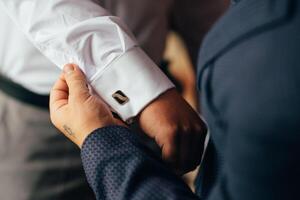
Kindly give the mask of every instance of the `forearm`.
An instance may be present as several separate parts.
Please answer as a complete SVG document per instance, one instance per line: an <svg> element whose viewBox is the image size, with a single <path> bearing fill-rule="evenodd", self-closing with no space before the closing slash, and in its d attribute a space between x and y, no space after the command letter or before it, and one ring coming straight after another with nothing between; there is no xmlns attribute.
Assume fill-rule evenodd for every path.
<svg viewBox="0 0 300 200"><path fill-rule="evenodd" d="M112 16L103 8L91 0L52 0L54 1L24 0L0 0L0 5L21 29L28 38L43 54L60 68L69 62L78 64L87 77L88 82L92 85L94 89L111 108L120 115L123 120L127 120L135 116L150 102L167 90L173 87L171 83L158 68L138 46L134 37L128 29L119 18ZM120 90L130 99L123 106L113 98L113 95Z"/></svg>
<svg viewBox="0 0 300 200"><path fill-rule="evenodd" d="M89 183L93 189L98 199L165 199L198 199L185 184L184 182L177 177L160 161L143 147L138 141L131 131L123 127L118 127L114 126L96 130L88 137L84 143L82 151L82 157L83 163L87 177Z"/></svg>

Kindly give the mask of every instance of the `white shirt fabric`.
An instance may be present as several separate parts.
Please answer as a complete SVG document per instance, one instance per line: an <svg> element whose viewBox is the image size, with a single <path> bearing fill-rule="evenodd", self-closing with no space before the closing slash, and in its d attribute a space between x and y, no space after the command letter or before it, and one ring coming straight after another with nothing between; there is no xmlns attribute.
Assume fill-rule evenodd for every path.
<svg viewBox="0 0 300 200"><path fill-rule="evenodd" d="M34 92L41 94L48 94L50 89L64 65L71 62L78 64L95 90L106 102L111 108L121 116L123 120L127 120L137 115L148 103L167 90L174 86L159 69L138 46L135 38L119 18L112 16L98 4L91 0L54 0L50 1L32 0L0 0L0 9L5 12L0 12L0 26L4 30L0 30L0 44L10 44L0 51L0 72L20 84ZM128 103L121 105L111 96L120 89L129 99ZM50 61L40 56L39 51L47 57ZM11 19L15 22L16 26L12 25ZM8 43L7 40L13 40Z"/></svg>

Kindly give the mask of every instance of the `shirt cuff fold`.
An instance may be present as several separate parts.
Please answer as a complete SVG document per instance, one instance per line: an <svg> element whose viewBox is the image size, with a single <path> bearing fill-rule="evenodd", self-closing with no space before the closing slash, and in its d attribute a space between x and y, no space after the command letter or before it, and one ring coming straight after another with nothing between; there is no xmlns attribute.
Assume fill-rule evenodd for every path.
<svg viewBox="0 0 300 200"><path fill-rule="evenodd" d="M115 60L91 81L91 85L95 91L111 108L115 112L125 121L129 122L134 117L140 113L150 102L169 89L175 87L172 83L157 66L139 47L135 47Z"/></svg>

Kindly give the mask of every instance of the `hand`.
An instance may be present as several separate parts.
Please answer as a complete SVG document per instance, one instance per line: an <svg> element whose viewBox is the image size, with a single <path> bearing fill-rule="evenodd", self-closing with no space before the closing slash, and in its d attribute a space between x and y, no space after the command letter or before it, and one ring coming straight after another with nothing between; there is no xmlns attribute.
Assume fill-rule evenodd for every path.
<svg viewBox="0 0 300 200"><path fill-rule="evenodd" d="M203 150L206 133L207 131L205 123L201 120L199 116L186 102L177 92L175 89L171 89L162 95L146 107L141 113L139 119L139 124L143 131L151 137L155 139L156 143L161 147L163 159L173 167L178 174L183 174L196 168L200 163L202 156L202 152L198 152Z"/></svg>
<svg viewBox="0 0 300 200"><path fill-rule="evenodd" d="M93 131L99 128L117 124L108 107L101 101L99 97L90 94L84 74L80 70L76 65L69 64L65 66L64 71L59 80L55 84L50 95L50 114L52 123L66 136L76 144L81 147L86 137Z"/></svg>

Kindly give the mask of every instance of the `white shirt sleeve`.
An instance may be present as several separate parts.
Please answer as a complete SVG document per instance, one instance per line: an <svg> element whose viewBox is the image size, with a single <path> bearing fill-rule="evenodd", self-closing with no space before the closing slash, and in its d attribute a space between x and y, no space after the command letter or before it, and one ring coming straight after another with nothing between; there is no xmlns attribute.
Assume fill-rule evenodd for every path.
<svg viewBox="0 0 300 200"><path fill-rule="evenodd" d="M33 44L47 57L60 68L69 62L78 64L95 90L106 102L112 109L120 115L123 120L128 120L136 115L150 102L167 90L174 86L160 70L138 46L134 37L125 25L117 17L111 16L107 11L91 0L51 0L47 1L37 0L0 0L0 4L7 13L22 30Z"/></svg>

